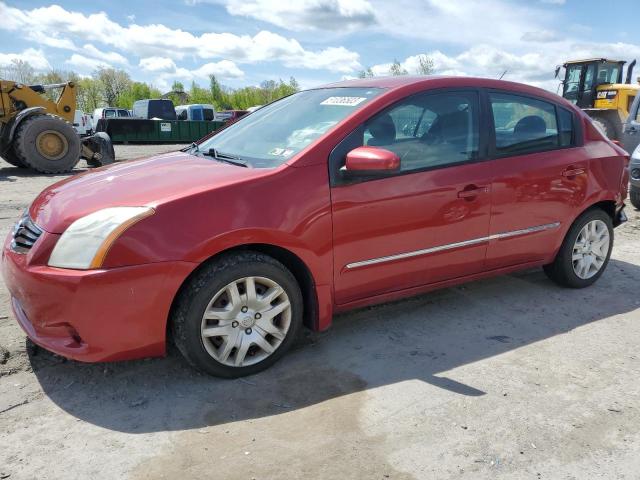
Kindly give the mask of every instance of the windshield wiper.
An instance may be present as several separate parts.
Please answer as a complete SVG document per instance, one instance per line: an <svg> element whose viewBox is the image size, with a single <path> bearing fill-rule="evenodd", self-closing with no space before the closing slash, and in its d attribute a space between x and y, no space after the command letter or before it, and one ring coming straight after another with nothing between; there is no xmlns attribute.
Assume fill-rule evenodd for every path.
<svg viewBox="0 0 640 480"><path fill-rule="evenodd" d="M180 151L184 152L188 152L192 154L195 154L199 152L199 146L195 141L188 146L180 150Z"/></svg>
<svg viewBox="0 0 640 480"><path fill-rule="evenodd" d="M247 163L243 161L240 157L218 151L214 148L210 148L208 152L205 155L209 156L219 161L230 164L247 168L249 167Z"/></svg>

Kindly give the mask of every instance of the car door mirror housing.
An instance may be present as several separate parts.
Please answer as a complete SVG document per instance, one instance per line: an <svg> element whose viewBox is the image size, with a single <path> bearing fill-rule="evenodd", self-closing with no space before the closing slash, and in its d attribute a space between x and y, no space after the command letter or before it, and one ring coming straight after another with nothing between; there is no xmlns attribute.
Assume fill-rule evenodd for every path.
<svg viewBox="0 0 640 480"><path fill-rule="evenodd" d="M381 175L397 173L400 169L400 158L396 153L382 148L362 146L352 150L347 154L344 171L352 175Z"/></svg>

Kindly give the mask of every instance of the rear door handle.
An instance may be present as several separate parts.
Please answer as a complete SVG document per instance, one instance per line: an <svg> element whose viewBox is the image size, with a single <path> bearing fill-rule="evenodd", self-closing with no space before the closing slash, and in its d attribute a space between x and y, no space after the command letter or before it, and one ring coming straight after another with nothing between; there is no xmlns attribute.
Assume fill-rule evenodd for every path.
<svg viewBox="0 0 640 480"><path fill-rule="evenodd" d="M457 195L459 199L460 198L466 198L466 199L475 197L480 194L489 192L489 187L487 186L478 187L474 186L468 186L463 190L459 191Z"/></svg>
<svg viewBox="0 0 640 480"><path fill-rule="evenodd" d="M583 168L567 168L569 169L565 169L562 173L562 176L567 177L576 177L574 176L585 174L586 170Z"/></svg>

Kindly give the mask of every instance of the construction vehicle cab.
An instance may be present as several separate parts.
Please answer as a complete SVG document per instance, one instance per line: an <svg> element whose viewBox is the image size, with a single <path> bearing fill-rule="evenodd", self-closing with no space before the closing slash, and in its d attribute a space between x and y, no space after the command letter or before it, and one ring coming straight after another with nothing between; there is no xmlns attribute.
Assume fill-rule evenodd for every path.
<svg viewBox="0 0 640 480"><path fill-rule="evenodd" d="M625 81L623 83L623 72L626 61L599 58L569 61L564 64L565 76L562 85L562 96L582 109L593 119L595 124L610 138L618 140L622 133L622 124L626 121L632 104L640 89L640 85L632 83L632 75L636 61L631 62L627 68ZM557 67L556 72L557 78L561 67Z"/></svg>
<svg viewBox="0 0 640 480"><path fill-rule="evenodd" d="M76 109L76 85L72 82L47 85L25 85L12 81L0 80L0 156L15 166L32 169L42 173L62 173L72 170L81 158L85 158L90 166L99 166L114 162L114 153L110 138L103 132L81 139L72 124ZM60 90L56 100L49 99L45 94L54 90Z"/></svg>

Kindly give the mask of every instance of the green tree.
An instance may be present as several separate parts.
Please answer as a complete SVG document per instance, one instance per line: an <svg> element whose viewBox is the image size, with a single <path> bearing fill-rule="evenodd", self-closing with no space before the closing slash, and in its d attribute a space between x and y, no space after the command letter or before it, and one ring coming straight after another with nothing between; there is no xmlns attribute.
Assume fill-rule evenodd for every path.
<svg viewBox="0 0 640 480"><path fill-rule="evenodd" d="M233 108L230 104L228 96L221 85L218 81L215 75L211 74L209 77L210 81L209 90L211 94L211 101L214 106L219 110Z"/></svg>
<svg viewBox="0 0 640 480"><path fill-rule="evenodd" d="M432 58L428 56L423 54L424 55L419 55L418 60L419 63L417 71L418 75L429 75L433 74L435 69L434 62Z"/></svg>
<svg viewBox="0 0 640 480"><path fill-rule="evenodd" d="M86 112L91 113L97 108L103 105L102 94L102 88L99 81L91 77L87 77L79 80L77 90L77 108Z"/></svg>
<svg viewBox="0 0 640 480"><path fill-rule="evenodd" d="M115 106L130 109L133 107L133 103L138 100L160 98L161 94L160 91L143 82L132 82L125 91L124 91L119 95Z"/></svg>
<svg viewBox="0 0 640 480"><path fill-rule="evenodd" d="M372 67L367 67L367 68L363 70L358 73L358 78L367 78L374 77L374 74L371 68Z"/></svg>
<svg viewBox="0 0 640 480"><path fill-rule="evenodd" d="M402 66L398 60L394 58L394 62L392 64L389 69L389 73L390 75L397 76L408 75L408 71L404 68Z"/></svg>
<svg viewBox="0 0 640 480"><path fill-rule="evenodd" d="M182 83L178 81L174 81L172 85L171 90L175 92L183 92L185 91L183 83Z"/></svg>
<svg viewBox="0 0 640 480"><path fill-rule="evenodd" d="M25 84L30 84L34 83L35 75L35 70L29 63L20 59L12 59L8 66L0 67L0 78Z"/></svg>
<svg viewBox="0 0 640 480"><path fill-rule="evenodd" d="M206 89L201 87L194 81L191 86L189 92L190 102L197 104L213 104L212 96L210 91Z"/></svg>
<svg viewBox="0 0 640 480"><path fill-rule="evenodd" d="M116 106L118 101L119 96L123 94L130 86L132 82L128 73L123 70L103 67L99 67L94 73L93 75L100 83L101 91L104 103L108 106Z"/></svg>

